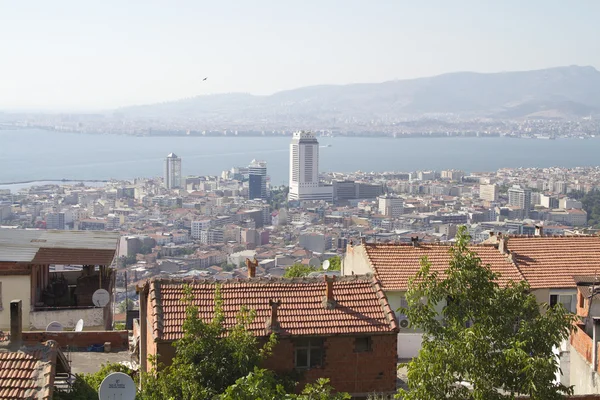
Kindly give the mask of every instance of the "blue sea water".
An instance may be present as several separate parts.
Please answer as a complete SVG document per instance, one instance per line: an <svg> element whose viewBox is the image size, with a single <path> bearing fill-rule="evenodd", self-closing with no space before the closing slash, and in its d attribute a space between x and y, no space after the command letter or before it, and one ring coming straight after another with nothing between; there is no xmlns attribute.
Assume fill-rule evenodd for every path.
<svg viewBox="0 0 600 400"><path fill-rule="evenodd" d="M277 186L288 182L290 137L139 137L119 135L99 135L55 132L33 129L0 130L0 183L34 180L76 179L85 180L160 176L163 172L164 157L172 151L182 158L183 175L216 175L234 166L246 166L254 159L265 160L272 183ZM591 166L600 164L600 139L565 139L551 140L496 138L363 138L334 137L320 139L320 170L348 172L357 171L400 171L460 169L470 172L479 171L493 171L503 167Z"/></svg>

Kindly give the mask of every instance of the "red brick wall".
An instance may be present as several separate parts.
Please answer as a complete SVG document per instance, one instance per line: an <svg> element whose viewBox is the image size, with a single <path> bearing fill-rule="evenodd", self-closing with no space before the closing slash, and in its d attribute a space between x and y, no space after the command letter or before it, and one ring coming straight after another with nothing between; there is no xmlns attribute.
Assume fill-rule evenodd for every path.
<svg viewBox="0 0 600 400"><path fill-rule="evenodd" d="M125 330L121 331L103 331L61 332L23 331L23 341L26 343L34 343L43 342L49 340L53 340L57 342L62 349L69 347L79 349L86 349L92 345L104 344L106 342L111 342L111 351L121 351L128 350L129 346L128 339L128 331Z"/></svg>
<svg viewBox="0 0 600 400"><path fill-rule="evenodd" d="M576 299L577 302L576 307L576 315L580 316L585 317L588 315L588 310L589 302L584 293L582 293L582 290L587 291L588 287L578 287L578 289ZM583 307L580 307L580 303L582 299L583 296Z"/></svg>
<svg viewBox="0 0 600 400"><path fill-rule="evenodd" d="M372 336L372 347L370 352L355 352L355 337L345 336L326 337L324 343L324 367L310 369L301 373L298 388L299 392L308 383L313 383L319 378L329 378L332 386L338 391L354 394L378 392L394 392L396 388L397 346L397 334ZM263 363L262 367L284 374L294 371L295 354L293 340L288 338L280 338L273 351L272 356ZM159 361L169 366L175 354L175 348L170 343L159 343L157 347L153 342L154 347L160 355ZM149 347L148 354L154 354Z"/></svg>
<svg viewBox="0 0 600 400"><path fill-rule="evenodd" d="M397 334L372 336L372 351L355 353L355 337L338 336L325 338L324 347L324 367L311 369L304 372L298 388L302 389L306 383L312 383L317 379L323 377L329 378L331 384L336 390L350 393L391 392L396 389L396 358ZM294 371L294 347L293 340L287 339L280 339L270 358L264 362L264 367L283 373Z"/></svg>
<svg viewBox="0 0 600 400"><path fill-rule="evenodd" d="M571 335L570 342L577 352L583 357L590 363L592 362L592 340L579 326L575 326L574 330Z"/></svg>
<svg viewBox="0 0 600 400"><path fill-rule="evenodd" d="M31 267L26 264L24 264L13 262L0 262L0 275L29 275L31 271Z"/></svg>

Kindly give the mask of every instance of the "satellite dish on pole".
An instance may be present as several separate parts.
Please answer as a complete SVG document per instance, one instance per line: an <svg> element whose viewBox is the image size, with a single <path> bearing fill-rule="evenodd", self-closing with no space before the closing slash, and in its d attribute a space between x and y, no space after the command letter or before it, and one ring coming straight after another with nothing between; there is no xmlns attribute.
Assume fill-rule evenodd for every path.
<svg viewBox="0 0 600 400"><path fill-rule="evenodd" d="M329 260L325 260L323 263L323 270L328 270L330 266L330 262Z"/></svg>
<svg viewBox="0 0 600 400"><path fill-rule="evenodd" d="M111 400L115 399L126 400L134 400L136 396L136 386L132 378L127 374L120 372L115 372L108 375L102 382L99 388L98 394L99 400Z"/></svg>
<svg viewBox="0 0 600 400"><path fill-rule="evenodd" d="M83 319L79 319L76 325L75 330L76 332L80 332L82 331L84 326L84 322Z"/></svg>
<svg viewBox="0 0 600 400"><path fill-rule="evenodd" d="M109 303L110 299L110 295L108 291L104 289L97 289L93 294L92 300L93 304L97 307L104 307Z"/></svg>
<svg viewBox="0 0 600 400"><path fill-rule="evenodd" d="M63 326L60 322L56 321L52 321L54 322L49 323L46 328L46 332L58 332L63 331Z"/></svg>
<svg viewBox="0 0 600 400"><path fill-rule="evenodd" d="M314 257L309 260L309 266L311 266L317 268L321 265L319 258Z"/></svg>

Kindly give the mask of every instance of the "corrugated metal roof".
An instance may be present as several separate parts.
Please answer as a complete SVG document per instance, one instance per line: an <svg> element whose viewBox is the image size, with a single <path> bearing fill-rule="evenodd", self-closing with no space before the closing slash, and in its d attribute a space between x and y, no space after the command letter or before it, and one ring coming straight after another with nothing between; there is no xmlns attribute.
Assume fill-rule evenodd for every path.
<svg viewBox="0 0 600 400"><path fill-rule="evenodd" d="M35 259L40 249L89 250L104 250L101 255L104 264L108 257L108 253L112 251L111 261L117 247L120 234L116 232L88 231L33 230L11 229L0 229L0 261L27 262L31 262ZM72 260L71 264L82 264L77 260ZM59 254L56 252L51 252L45 251L44 254Z"/></svg>

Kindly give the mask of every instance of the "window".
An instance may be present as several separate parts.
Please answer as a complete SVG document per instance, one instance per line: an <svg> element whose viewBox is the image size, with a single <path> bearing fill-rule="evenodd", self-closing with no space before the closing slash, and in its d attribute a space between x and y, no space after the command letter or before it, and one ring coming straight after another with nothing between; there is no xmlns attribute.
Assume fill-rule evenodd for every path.
<svg viewBox="0 0 600 400"><path fill-rule="evenodd" d="M312 338L310 339L302 339L297 341L295 345L295 367L301 369L307 369L315 367L322 366L323 360L323 339Z"/></svg>
<svg viewBox="0 0 600 400"><path fill-rule="evenodd" d="M399 306L397 310L396 311L396 316L401 319L402 318L406 317L406 316L402 310L403 309L408 309L408 303L405 296L401 296L399 299Z"/></svg>
<svg viewBox="0 0 600 400"><path fill-rule="evenodd" d="M359 337L355 339L355 352L368 352L372 351L372 338L370 337Z"/></svg>
<svg viewBox="0 0 600 400"><path fill-rule="evenodd" d="M565 309L570 312L574 312L575 311L573 305L574 307L573 295L569 294L551 294L550 297L550 301L549 305L552 307L558 304L558 303L562 304Z"/></svg>
<svg viewBox="0 0 600 400"><path fill-rule="evenodd" d="M579 297L579 308L584 308L585 304L585 299L582 293L580 291L578 295Z"/></svg>

